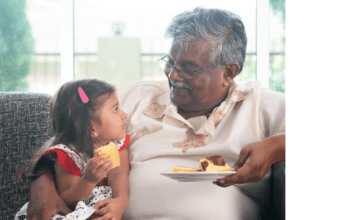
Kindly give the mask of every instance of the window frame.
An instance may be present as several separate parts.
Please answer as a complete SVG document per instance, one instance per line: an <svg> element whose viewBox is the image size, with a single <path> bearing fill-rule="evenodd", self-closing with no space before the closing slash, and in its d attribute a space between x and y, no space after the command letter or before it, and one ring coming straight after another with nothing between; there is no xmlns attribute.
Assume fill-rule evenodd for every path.
<svg viewBox="0 0 360 220"><path fill-rule="evenodd" d="M261 83L262 87L269 88L270 84L270 67L269 63L270 45L269 16L270 12L269 13L270 7L269 0L265 1L257 0L256 7L256 79ZM63 83L67 81L75 80L75 46L74 13L74 0L63 0L61 4L62 4L63 16L62 24L61 55L61 82Z"/></svg>

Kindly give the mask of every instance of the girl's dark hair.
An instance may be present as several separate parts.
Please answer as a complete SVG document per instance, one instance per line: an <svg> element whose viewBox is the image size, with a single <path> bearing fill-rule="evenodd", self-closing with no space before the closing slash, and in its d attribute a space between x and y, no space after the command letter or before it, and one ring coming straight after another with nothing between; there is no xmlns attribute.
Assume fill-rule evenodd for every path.
<svg viewBox="0 0 360 220"><path fill-rule="evenodd" d="M51 99L50 104L50 119L54 136L54 139L46 142L34 155L30 161L30 165L21 174L15 173L18 178L23 179L33 179L41 175L46 171L53 174L54 166L54 162L42 156L52 146L59 144L63 144L76 149L79 152L84 152L93 158L93 144L91 135L92 129L91 121L96 123L101 124L99 116L96 112L99 108L115 91L115 87L104 81L96 79L84 79L64 83ZM90 100L84 104L80 97L78 90L80 86Z"/></svg>

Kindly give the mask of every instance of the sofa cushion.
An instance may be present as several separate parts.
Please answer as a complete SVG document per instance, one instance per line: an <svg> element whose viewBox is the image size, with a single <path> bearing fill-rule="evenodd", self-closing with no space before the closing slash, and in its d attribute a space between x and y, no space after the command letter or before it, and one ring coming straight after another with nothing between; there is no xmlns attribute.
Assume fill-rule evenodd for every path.
<svg viewBox="0 0 360 220"><path fill-rule="evenodd" d="M1 219L13 219L15 214L21 207L25 203L29 200L29 185L27 181L18 180L13 173L13 168L21 168L26 164L27 160L31 158L34 152L48 139L53 136L49 119L49 103L52 96L45 94L24 93L12 92L0 93L0 183L0 213Z"/></svg>

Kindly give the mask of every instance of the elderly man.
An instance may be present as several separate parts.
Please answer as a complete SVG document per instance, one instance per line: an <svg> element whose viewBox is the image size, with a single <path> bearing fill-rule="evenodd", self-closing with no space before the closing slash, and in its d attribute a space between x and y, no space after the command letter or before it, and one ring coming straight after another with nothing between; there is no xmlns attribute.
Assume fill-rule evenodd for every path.
<svg viewBox="0 0 360 220"><path fill-rule="evenodd" d="M130 195L128 208L123 215L123 219L259 219L268 203L270 189L269 178L271 165L276 162L285 160L285 98L283 94L260 88L259 82L254 81L239 85L232 80L242 71L245 59L247 39L243 23L238 16L224 10L196 8L195 10L179 14L173 19L166 32L173 41L169 54L159 60L168 79L168 85L160 82L141 82L118 90L118 96L123 110L128 113L127 132L132 137L129 146L131 171L129 177ZM213 182L193 182L181 183L161 175L162 172L170 172L174 166L198 167L199 159L211 155L220 155L238 172ZM28 211L30 219L37 219L41 216L47 218L59 212L65 214L69 211L55 191L54 183L50 174L44 174L31 183L31 196Z"/></svg>

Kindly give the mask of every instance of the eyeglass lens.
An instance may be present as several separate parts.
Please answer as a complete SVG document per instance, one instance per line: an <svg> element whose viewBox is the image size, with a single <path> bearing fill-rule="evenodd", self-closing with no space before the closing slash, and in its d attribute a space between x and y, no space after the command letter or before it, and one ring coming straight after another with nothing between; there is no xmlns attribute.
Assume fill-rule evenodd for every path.
<svg viewBox="0 0 360 220"><path fill-rule="evenodd" d="M169 74L174 69L175 65L170 63L171 62L166 61L162 59L160 59L159 62L160 66L164 71L165 73ZM187 78L193 78L193 76L192 71L189 70L183 67L179 67L178 71L181 75L182 77Z"/></svg>

